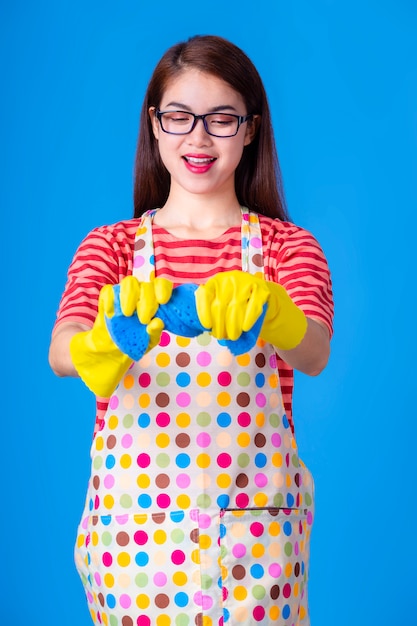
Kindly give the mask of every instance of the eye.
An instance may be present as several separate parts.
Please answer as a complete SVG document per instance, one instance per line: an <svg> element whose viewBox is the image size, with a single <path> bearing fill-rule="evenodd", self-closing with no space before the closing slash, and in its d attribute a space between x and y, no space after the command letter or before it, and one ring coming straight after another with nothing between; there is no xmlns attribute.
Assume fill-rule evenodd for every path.
<svg viewBox="0 0 417 626"><path fill-rule="evenodd" d="M192 118L192 116L184 112L172 111L174 112L166 112L163 114L164 120L168 122L176 125L189 124Z"/></svg>
<svg viewBox="0 0 417 626"><path fill-rule="evenodd" d="M227 127L236 124L236 119L234 116L226 114L213 114L207 117L208 123L212 126L218 126Z"/></svg>

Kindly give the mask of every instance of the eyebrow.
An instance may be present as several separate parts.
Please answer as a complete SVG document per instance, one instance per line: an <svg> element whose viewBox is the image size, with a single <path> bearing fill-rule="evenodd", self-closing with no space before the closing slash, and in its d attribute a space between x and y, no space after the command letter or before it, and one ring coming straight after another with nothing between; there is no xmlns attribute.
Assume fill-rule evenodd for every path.
<svg viewBox="0 0 417 626"><path fill-rule="evenodd" d="M182 110L191 112L191 108L186 105L186 104L173 101L166 105L166 107L176 107ZM234 107L230 105L220 105L210 109L211 112L217 112L221 111L226 110L236 111L235 107Z"/></svg>

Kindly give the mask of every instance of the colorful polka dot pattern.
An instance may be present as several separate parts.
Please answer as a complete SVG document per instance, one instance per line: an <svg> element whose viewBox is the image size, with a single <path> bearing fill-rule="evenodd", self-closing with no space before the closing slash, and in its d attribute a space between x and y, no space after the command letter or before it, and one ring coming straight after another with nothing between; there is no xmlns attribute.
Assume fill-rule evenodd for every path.
<svg viewBox="0 0 417 626"><path fill-rule="evenodd" d="M84 582L93 622L107 626L165 626L257 624L308 625L306 588L309 538L313 517L313 487L311 475L299 459L296 444L283 408L274 349L261 341L248 353L235 357L207 333L191 339L164 332L160 344L131 368L110 401L104 427L96 436L92 448L92 470L85 510L79 529L75 554L77 567ZM254 271L254 250L261 254L255 236L247 237L250 255L242 260ZM146 223L138 234L137 247L141 255L152 247L138 244L151 232ZM249 218L243 221L242 232L259 232ZM153 271L150 258L140 263L141 271Z"/></svg>

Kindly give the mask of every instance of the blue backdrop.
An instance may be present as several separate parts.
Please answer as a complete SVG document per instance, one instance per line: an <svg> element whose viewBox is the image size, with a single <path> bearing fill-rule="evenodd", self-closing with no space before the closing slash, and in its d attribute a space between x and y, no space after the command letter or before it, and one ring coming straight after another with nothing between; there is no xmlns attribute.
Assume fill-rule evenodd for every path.
<svg viewBox="0 0 417 626"><path fill-rule="evenodd" d="M329 366L319 378L296 377L295 416L299 447L316 480L317 514L313 537L310 593L312 626L417 625L415 582L416 467L415 350L415 237L417 197L417 117L416 4L410 0L278 1L237 6L232 3L198 3L89 0L31 1L15 0L0 7L1 85L0 204L4 223L2 245L3 392L1 430L1 623L5 626L90 626L84 595L72 561L73 544L86 488L94 413L94 400L81 381L55 378L47 364L49 338L67 270L76 246L92 227L132 216L132 171L140 105L153 67L168 46L195 33L221 34L241 46L256 63L269 94L290 214L295 222L311 230L321 242L332 269L336 307L335 332Z"/></svg>

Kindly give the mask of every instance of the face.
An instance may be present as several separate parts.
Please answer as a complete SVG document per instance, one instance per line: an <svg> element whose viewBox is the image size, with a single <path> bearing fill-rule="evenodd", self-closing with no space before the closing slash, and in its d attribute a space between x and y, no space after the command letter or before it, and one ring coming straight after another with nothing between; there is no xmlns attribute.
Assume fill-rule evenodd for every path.
<svg viewBox="0 0 417 626"><path fill-rule="evenodd" d="M253 138L255 126L253 122L246 122L240 125L238 132L234 137L216 137L208 134L205 130L202 120L198 121L192 132L186 135L174 135L163 132L152 107L149 112L151 118L154 135L158 142L161 159L171 176L171 193L180 190L196 194L215 194L234 191L234 175L241 158L244 148ZM211 112L230 113L241 116L248 114L243 98L229 84L214 76L192 69L183 72L169 83L159 106L160 111L179 110L190 112L199 115Z"/></svg>

